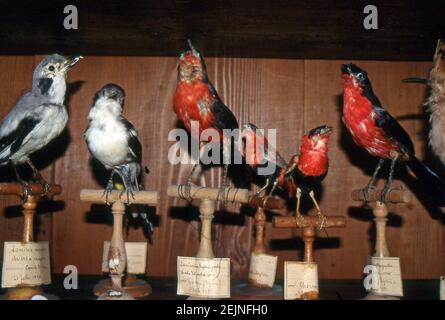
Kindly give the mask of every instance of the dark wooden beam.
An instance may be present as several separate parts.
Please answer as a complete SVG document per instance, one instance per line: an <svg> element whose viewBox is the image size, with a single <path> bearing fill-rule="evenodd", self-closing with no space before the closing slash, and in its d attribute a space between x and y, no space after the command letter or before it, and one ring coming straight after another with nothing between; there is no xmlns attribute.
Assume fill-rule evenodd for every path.
<svg viewBox="0 0 445 320"><path fill-rule="evenodd" d="M349 1L332 1L314 0L310 1L274 0L239 1L233 0L215 1L177 0L150 1L144 0L123 1L119 0L91 0L55 1L16 0L4 2L0 15L0 55L41 54L53 52L70 53L81 53L85 55L129 55L176 56L185 46L185 40L189 38L208 56L266 57L281 58L348 59L399 60L431 60L437 38L445 33L445 6L443 1ZM379 14L379 30L365 30L363 26L363 7L371 3L377 6ZM65 30L63 26L63 8L70 3L76 5L79 12L79 30Z"/></svg>

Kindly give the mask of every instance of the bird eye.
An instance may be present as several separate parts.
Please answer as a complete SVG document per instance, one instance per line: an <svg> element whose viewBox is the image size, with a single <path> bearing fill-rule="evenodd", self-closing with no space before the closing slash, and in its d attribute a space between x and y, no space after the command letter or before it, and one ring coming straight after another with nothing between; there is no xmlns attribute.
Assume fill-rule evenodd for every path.
<svg viewBox="0 0 445 320"><path fill-rule="evenodd" d="M363 81L364 79L364 75L362 73L358 73L357 75L357 79L360 81Z"/></svg>
<svg viewBox="0 0 445 320"><path fill-rule="evenodd" d="M49 71L53 72L55 69L56 68L52 65L51 64L48 68Z"/></svg>

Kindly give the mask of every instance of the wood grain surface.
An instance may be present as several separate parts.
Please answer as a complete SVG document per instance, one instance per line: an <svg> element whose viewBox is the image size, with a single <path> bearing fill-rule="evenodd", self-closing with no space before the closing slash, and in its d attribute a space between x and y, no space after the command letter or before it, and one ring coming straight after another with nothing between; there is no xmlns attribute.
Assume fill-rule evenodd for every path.
<svg viewBox="0 0 445 320"><path fill-rule="evenodd" d="M87 125L87 117L95 92L108 82L118 83L126 92L124 115L137 127L143 147L143 163L152 171L144 177L145 189L160 192L160 202L156 209L155 230L149 252L147 275L152 276L175 276L177 255L197 255L199 231L197 202L189 207L186 201L167 197L166 190L169 185L184 183L192 165L171 165L166 157L172 143L167 140L169 131L178 124L171 106L176 82L176 57L103 57L89 56L80 62L69 74L72 95L68 98L70 118L68 131L51 150L41 156L44 176L62 185L64 193L56 198L65 205L38 216L41 221L38 237L51 239L54 272L61 273L65 265L76 265L81 274L100 274L103 242L111 238L111 215L108 207L79 202L79 193L82 188L100 188L106 182L107 174L101 167L92 163L82 135ZM339 65L346 61L236 58L208 58L207 62L209 74L222 98L238 117L239 123L252 122L261 128L277 129L277 148L287 160L297 152L301 135L313 127L323 124L335 126L330 146L330 170L321 190L321 208L326 215L342 215L347 217L346 228L328 230L328 236L323 231L315 242L314 257L319 264L320 278L339 279L360 278L367 256L371 253L374 230L370 221L371 211L352 201L350 191L365 186L376 162L353 144L341 121L341 83ZM401 257L403 278L437 278L445 272L445 217L440 210L430 205L421 187L404 169L398 169L395 186L405 185L414 195L412 204L389 205L390 214L387 239L390 253ZM359 65L368 71L376 93L393 116L398 117L414 141L419 156L441 169L429 152L425 140L426 122L422 115L426 90L424 86L403 84L400 79L410 76L425 76L430 62L406 62L360 61ZM217 257L231 257L233 278L246 277L250 250L253 244L253 209L229 204L227 211L217 210L213 224L214 252ZM0 116L4 117L19 95L30 87L32 67L41 57L1 56L0 61ZM269 217L265 232L268 252L279 257L278 277L283 278L283 261L300 259L303 248L300 230L272 229ZM0 241L21 239L22 216L8 214L10 206L18 204L18 198L0 197ZM205 171L199 183L215 187L221 183L221 168L213 168ZM131 241L141 241L145 238L140 228L130 228L127 239ZM0 168L2 182L13 179L12 169ZM53 164L48 164L47 156L57 158Z"/></svg>

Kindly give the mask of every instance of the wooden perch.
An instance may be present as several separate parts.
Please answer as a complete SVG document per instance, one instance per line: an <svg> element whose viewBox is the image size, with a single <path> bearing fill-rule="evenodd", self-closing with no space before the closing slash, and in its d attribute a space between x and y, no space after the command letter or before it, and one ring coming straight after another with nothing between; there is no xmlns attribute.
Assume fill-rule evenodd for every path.
<svg viewBox="0 0 445 320"><path fill-rule="evenodd" d="M23 192L23 186L19 183L0 183L0 195L15 195L20 196ZM39 196L44 194L45 191L42 185L38 183L29 183L29 195ZM57 184L50 184L48 195L58 195L62 193L62 187Z"/></svg>
<svg viewBox="0 0 445 320"><path fill-rule="evenodd" d="M286 204L285 200L282 199L277 197L261 197L254 195L255 196L251 196L249 200L248 205L255 208L262 207L262 208L267 210L276 209L282 209L284 208Z"/></svg>
<svg viewBox="0 0 445 320"><path fill-rule="evenodd" d="M408 203L412 201L412 196L410 192L406 190L400 189L391 189L386 195L384 200L388 203ZM367 198L367 202L380 202L383 190L381 189L377 189L375 190L370 190ZM353 190L351 196L352 200L360 202L365 202L365 195L363 189L356 189L358 190Z"/></svg>
<svg viewBox="0 0 445 320"><path fill-rule="evenodd" d="M130 194L130 199L131 203L145 204L156 205L159 201L159 196L158 192L152 191L138 191L133 193L134 199ZM98 189L82 189L80 193L80 200L85 202L102 203L106 200L105 199L104 190ZM127 195L125 191L121 196L122 190L113 190L108 197L109 203L120 202L126 203L127 199Z"/></svg>
<svg viewBox="0 0 445 320"><path fill-rule="evenodd" d="M273 217L273 226L277 228L298 228L298 226L295 217ZM326 228L339 227L344 227L346 224L346 218L342 216L328 216L326 222ZM320 220L318 216L312 216L305 215L303 218L302 223L307 226L316 227L320 227Z"/></svg>
<svg viewBox="0 0 445 320"><path fill-rule="evenodd" d="M190 195L192 199L204 199L224 201L226 199L221 199L222 193L220 188L211 188L192 185L190 187ZM227 188L223 190L228 202L249 203L249 190L245 189ZM172 185L168 187L167 192L168 196L172 197L181 198L185 199L187 194L185 190L188 186L186 185Z"/></svg>

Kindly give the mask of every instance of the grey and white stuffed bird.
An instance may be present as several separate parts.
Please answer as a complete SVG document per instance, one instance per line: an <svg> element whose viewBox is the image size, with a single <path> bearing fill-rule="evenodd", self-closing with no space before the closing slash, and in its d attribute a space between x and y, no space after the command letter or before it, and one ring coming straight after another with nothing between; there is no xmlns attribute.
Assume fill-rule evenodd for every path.
<svg viewBox="0 0 445 320"><path fill-rule="evenodd" d="M124 89L115 84L108 84L96 93L93 104L88 116L89 125L84 134L86 143L91 154L95 158L111 172L105 191L106 201L108 203L108 197L114 187L113 177L116 173L121 179L126 189L122 191L121 195L126 192L127 198L127 204L131 203L130 196L133 196L133 192L143 189L138 180L141 173L141 168L142 148L135 128L127 119L122 116L123 106L125 95ZM151 234L152 224L148 221L146 206L133 206L133 217L140 216L146 226L146 231Z"/></svg>
<svg viewBox="0 0 445 320"><path fill-rule="evenodd" d="M28 156L44 147L63 132L68 120L68 114L64 103L66 91L66 79L68 71L83 57L79 56L67 58L57 54L52 54L43 59L34 69L32 81L32 89L21 97L0 125L0 165L11 163L18 180L23 186L22 198L26 200L29 190L28 183L23 180L17 170L16 166L26 162L34 172L34 177L42 184L47 194L49 185L43 178Z"/></svg>

